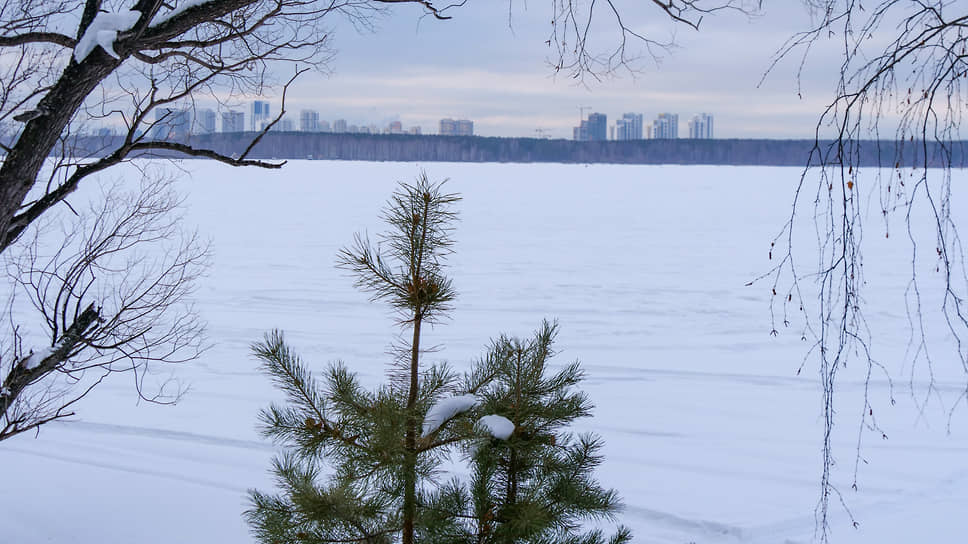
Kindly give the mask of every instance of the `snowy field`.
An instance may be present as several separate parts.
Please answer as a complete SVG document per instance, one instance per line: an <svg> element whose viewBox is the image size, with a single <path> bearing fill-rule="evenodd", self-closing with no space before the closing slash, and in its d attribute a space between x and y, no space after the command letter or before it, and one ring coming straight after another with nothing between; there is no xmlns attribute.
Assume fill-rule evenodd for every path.
<svg viewBox="0 0 968 544"><path fill-rule="evenodd" d="M248 488L270 489L268 466L274 449L255 432L256 413L277 396L248 353L248 345L273 328L281 328L306 361L321 369L326 362L342 359L372 386L383 380L387 348L396 331L389 313L352 288L352 280L333 268L335 254L360 229L379 232L378 212L399 179L412 180L423 166L432 179L451 178L450 189L464 195L451 273L460 295L451 321L429 331L429 342L443 346L434 356L465 369L500 332L528 336L544 317L560 320L559 363L581 359L588 376L585 386L596 405L595 417L579 427L599 432L607 442L600 480L620 491L628 507L622 517L641 543L799 543L813 540L821 467L821 403L814 365L796 375L806 348L796 328L770 336L769 284L744 285L769 268L768 245L786 218L798 168L774 168L372 163L294 161L281 171L234 169L204 161L186 161L179 187L186 195L189 221L213 242L214 264L196 296L214 346L200 360L173 370L192 389L177 407L138 404L129 376L116 376L81 405L75 422L50 425L0 444L0 541L8 543L246 544L253 542L241 517ZM914 407L902 362L907 336L902 293L911 265L903 235L885 240L873 220L866 263L876 356L896 373L896 407L888 405L885 380L876 381L872 395L888 439L866 436L857 491L851 490L862 388L855 375L842 375L835 478L860 526L853 528L840 506L833 507L833 543L963 542L968 530L968 411L962 406L947 429L946 405L933 401L922 415ZM954 401L961 377L957 372L939 377L944 402ZM937 353L939 366L953 364L945 353ZM955 172L956 182L968 182L966 172Z"/></svg>

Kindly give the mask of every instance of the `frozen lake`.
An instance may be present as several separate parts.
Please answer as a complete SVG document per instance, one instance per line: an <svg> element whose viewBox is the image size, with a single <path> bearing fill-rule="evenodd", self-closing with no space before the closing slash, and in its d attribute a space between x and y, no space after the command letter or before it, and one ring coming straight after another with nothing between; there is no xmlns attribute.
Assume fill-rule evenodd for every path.
<svg viewBox="0 0 968 544"><path fill-rule="evenodd" d="M47 425L42 431L0 443L1 540L21 544L47 542L169 544L251 543L241 516L248 488L270 489L269 461L274 449L255 432L256 413L277 396L248 353L248 345L273 328L282 329L305 361L320 369L329 361L342 359L370 385L381 383L395 329L389 312L352 287L353 280L333 267L336 252L359 230L382 231L377 215L398 180L413 180L423 167L431 179L452 178L447 189L463 194L451 274L459 296L451 321L429 331L429 342L443 346L434 356L466 369L501 332L528 337L544 317L559 320L558 362L582 361L588 377L585 388L596 405L595 415L577 428L600 432L607 445L599 479L620 491L628 507L622 517L642 543L810 542L814 535L814 512L820 489L822 417L815 365L796 375L807 347L795 327L770 336L769 284L745 285L770 267L768 245L786 219L799 168L369 163L294 161L280 171L234 169L204 161L185 161L182 181L189 219L214 245L214 264L196 296L214 346L200 360L174 369L177 378L191 385L187 397L174 408L138 403L129 376L115 376L78 407L77 422ZM836 479L860 527L855 530L839 506L833 507L835 543L960 542L968 532L968 412L963 406L950 422L940 402L919 415L906 388L903 358L907 336L902 292L911 266L904 236L876 237L866 259L876 357L901 378L895 385L896 407L888 405L885 381L876 382L872 394L889 440L866 437L857 491L850 490L863 384L847 372L842 377ZM939 373L940 390L963 388L959 373ZM968 182L966 172L955 172L956 182ZM938 364L954 364L941 352Z"/></svg>

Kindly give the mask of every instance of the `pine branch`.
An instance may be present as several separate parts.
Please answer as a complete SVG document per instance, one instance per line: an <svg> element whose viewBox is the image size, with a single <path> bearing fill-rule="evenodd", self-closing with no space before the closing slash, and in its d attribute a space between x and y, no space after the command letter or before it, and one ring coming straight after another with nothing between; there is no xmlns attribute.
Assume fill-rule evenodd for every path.
<svg viewBox="0 0 968 544"><path fill-rule="evenodd" d="M310 372L305 368L285 343L284 336L281 331L275 330L266 335L262 343L255 343L251 345L251 350L254 355L263 362L262 369L270 375L274 384L286 393L290 401L306 410L316 414L320 421L326 420L324 400L319 395L316 383Z"/></svg>
<svg viewBox="0 0 968 544"><path fill-rule="evenodd" d="M263 362L262 368L271 376L274 384L285 392L296 408L282 409L274 405L260 413L264 436L295 442L304 456L309 457L316 455L319 448L324 446L329 439L333 439L346 446L359 449L364 448L356 439L343 433L339 424L327 417L325 399L320 395L316 381L310 372L291 351L285 343L283 334L277 330L265 336L263 342L251 345L252 353Z"/></svg>
<svg viewBox="0 0 968 544"><path fill-rule="evenodd" d="M548 359L554 355L553 343L557 330L556 324L545 321L530 339L524 341L503 336L493 343L491 349L475 370L476 375L494 375L493 380L479 393L483 399L481 412L505 415L515 424L515 431L507 441L487 439L471 457L476 470L471 486L476 508L479 542L502 542L519 541L557 543L565 542L607 544L602 531L580 532L581 522L587 519L613 519L621 505L616 491L603 489L592 477L592 472L601 462L601 440L590 433L576 439L561 430L571 421L590 415L591 404L584 393L575 389L584 376L577 361L548 377ZM612 538L621 543L628 538L627 529L620 528Z"/></svg>

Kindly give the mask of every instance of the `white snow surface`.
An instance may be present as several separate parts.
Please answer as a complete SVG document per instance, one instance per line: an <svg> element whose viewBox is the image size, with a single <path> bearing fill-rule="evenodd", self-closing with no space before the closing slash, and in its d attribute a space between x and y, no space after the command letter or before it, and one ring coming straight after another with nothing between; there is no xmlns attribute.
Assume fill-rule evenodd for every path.
<svg viewBox="0 0 968 544"><path fill-rule="evenodd" d="M492 414L481 417L477 422L484 426L493 437L502 440L507 440L515 430L515 426L512 421L501 415Z"/></svg>
<svg viewBox="0 0 968 544"><path fill-rule="evenodd" d="M282 170L236 169L203 160L177 164L193 173L179 184L186 198L188 225L212 240L215 262L194 296L214 345L196 362L152 369L144 387L175 377L192 387L176 407L139 402L130 376L113 375L74 407L77 417L0 443L4 503L0 511L3 543L255 544L243 519L248 489L273 490L270 462L276 448L258 435L258 410L285 398L259 370L248 346L274 327L281 329L304 362L321 374L330 360L343 360L368 388L382 384L398 329L385 306L373 303L332 263L356 231L383 232L380 210L400 179L411 180L424 168L431 179L451 178L446 189L463 195L449 271L458 294L450 318L426 330L424 344L442 347L426 355L428 362L448 362L457 372L469 370L498 334L529 337L544 317L560 320L554 369L579 358L587 375L581 386L595 405L592 417L575 422L574 432L595 431L604 440L601 484L617 490L626 506L619 519L634 529L635 542L666 544L804 544L815 541L814 511L820 491L823 422L816 366L812 359L797 373L810 342L800 341L802 321L792 311L789 326L770 336L769 284L744 285L776 264L768 258L770 242L787 219L800 168L784 168L290 161ZM912 264L907 235L885 237L876 202L865 230L866 324L876 333L872 356L895 375L893 387L878 373L867 392L888 440L864 430L857 491L852 489L866 366L854 363L839 370L833 478L860 527L855 529L841 507L831 506L832 544L961 543L968 532L968 412L962 403L948 416L966 380L935 347L935 389L925 388L927 367L903 363L909 328L903 304ZM953 221L968 225L968 171L955 170L951 181ZM925 310L942 300L931 261L919 288ZM134 163L106 171L105 181L141 176ZM944 317L928 312L924 328L944 339ZM24 345L44 345L42 323L24 334ZM99 189L87 183L72 197L75 208ZM802 233L806 244L817 243L812 226ZM458 457L445 470L462 470L464 461ZM914 399L928 401L922 412Z"/></svg>
<svg viewBox="0 0 968 544"><path fill-rule="evenodd" d="M424 418L422 436L427 436L441 427L445 422L459 414L473 408L478 402L476 396L471 394L459 395L461 396L448 397L440 400L433 405L428 410Z"/></svg>
<svg viewBox="0 0 968 544"><path fill-rule="evenodd" d="M42 347L44 348L39 348L31 353L22 363L25 368L32 369L37 367L48 357L54 352L54 348L50 347Z"/></svg>
<svg viewBox="0 0 968 544"><path fill-rule="evenodd" d="M114 49L114 44L119 33L129 30L136 24L141 15L140 11L132 10L123 10L118 12L109 13L99 12L81 37L76 46L73 55L76 62L82 62L98 45L114 58L120 58Z"/></svg>
<svg viewBox="0 0 968 544"><path fill-rule="evenodd" d="M170 11L160 15L157 15L151 23L155 25L165 22L191 8L208 3L208 2L217 0L182 0L175 8Z"/></svg>

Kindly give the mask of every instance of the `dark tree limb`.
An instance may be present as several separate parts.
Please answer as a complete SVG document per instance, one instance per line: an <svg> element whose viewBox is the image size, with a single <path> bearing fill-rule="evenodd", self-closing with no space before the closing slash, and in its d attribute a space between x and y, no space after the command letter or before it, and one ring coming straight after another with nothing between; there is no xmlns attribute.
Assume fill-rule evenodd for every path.
<svg viewBox="0 0 968 544"><path fill-rule="evenodd" d="M29 354L13 365L3 381L3 385L0 391L0 419L9 421L8 412L22 392L32 383L52 372L59 366L65 363L72 354L81 347L85 337L85 333L101 319L99 311L92 302L83 312L81 312L59 338L55 338L52 351L37 364L29 368L24 364L33 356ZM16 431L20 432L55 418L66 417L63 415L56 415L30 426Z"/></svg>
<svg viewBox="0 0 968 544"><path fill-rule="evenodd" d="M278 163L274 163L257 160L230 157L208 149L202 149L193 147L189 145L176 142L162 141L147 141L133 144L129 147L130 152L144 151L149 150L165 150L174 151L185 155L210 159L232 166L251 166L269 169L279 169L283 167L287 161L283 161Z"/></svg>
<svg viewBox="0 0 968 544"><path fill-rule="evenodd" d="M18 35L10 36L0 36L0 48L5 47L11 47L29 44L40 43L47 43L59 45L67 48L72 49L76 46L77 41L74 39L62 34L51 32L31 32Z"/></svg>

